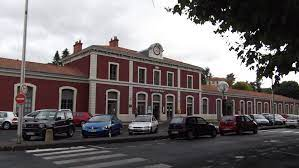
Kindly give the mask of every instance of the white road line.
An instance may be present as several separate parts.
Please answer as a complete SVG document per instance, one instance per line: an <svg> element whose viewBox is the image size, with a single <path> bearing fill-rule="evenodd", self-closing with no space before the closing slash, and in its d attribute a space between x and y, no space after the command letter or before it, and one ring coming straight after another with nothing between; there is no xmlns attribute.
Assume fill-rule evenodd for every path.
<svg viewBox="0 0 299 168"><path fill-rule="evenodd" d="M111 151L102 150L104 151L99 151L87 152L81 153L69 154L63 155L53 156L43 157L43 159L48 160L58 159L62 158L66 158L80 156L85 156L90 155L101 154L108 153Z"/></svg>
<svg viewBox="0 0 299 168"><path fill-rule="evenodd" d="M99 149L89 148L88 148L86 149L71 150L62 151L58 152L54 152L44 153L34 154L34 156L45 156L56 155L60 154L75 153L79 152L94 151Z"/></svg>
<svg viewBox="0 0 299 168"><path fill-rule="evenodd" d="M28 150L24 151L27 153L34 153L43 152L58 151L72 149L82 149L87 147L79 146L78 147L74 147L64 148L54 148L42 149Z"/></svg>
<svg viewBox="0 0 299 168"><path fill-rule="evenodd" d="M123 157L127 155L123 154L112 154L110 155L103 155L90 157L82 158L72 159L68 160L54 161L53 163L58 165L67 164L81 162L91 161L105 159L120 157Z"/></svg>
<svg viewBox="0 0 299 168"><path fill-rule="evenodd" d="M144 166L142 168L171 168L172 166L169 165L166 165L166 164L155 164L155 165L147 165L147 166ZM140 167L141 168L141 167Z"/></svg>
<svg viewBox="0 0 299 168"><path fill-rule="evenodd" d="M124 165L134 163L146 161L146 159L142 158L129 158L131 159L116 160L118 161L105 162L94 164L86 165L71 167L69 168L103 168L107 167L116 166Z"/></svg>

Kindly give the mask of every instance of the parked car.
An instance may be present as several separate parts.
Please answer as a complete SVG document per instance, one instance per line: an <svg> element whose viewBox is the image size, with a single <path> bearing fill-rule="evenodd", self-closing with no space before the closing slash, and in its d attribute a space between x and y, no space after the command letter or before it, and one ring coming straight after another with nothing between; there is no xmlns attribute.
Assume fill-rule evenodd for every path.
<svg viewBox="0 0 299 168"><path fill-rule="evenodd" d="M275 114L275 118L276 118L280 119L283 123L283 125L285 125L287 120L281 115L279 114Z"/></svg>
<svg viewBox="0 0 299 168"><path fill-rule="evenodd" d="M106 115L100 114L102 115L96 115L88 120L82 127L82 135L85 139L86 138L90 136L108 136L110 137L114 135L121 135L122 123L115 115Z"/></svg>
<svg viewBox="0 0 299 168"><path fill-rule="evenodd" d="M191 139L204 135L209 135L214 138L215 137L217 136L217 130L216 128L213 124L209 123L204 119L200 117L190 116L186 117L180 116L182 117L174 117L170 122L168 130L168 134L171 139L173 139L177 137L184 137L186 138Z"/></svg>
<svg viewBox="0 0 299 168"><path fill-rule="evenodd" d="M234 116L223 116L221 119L219 127L219 131L221 135L224 135L226 133L234 132L238 134L242 134L242 133L247 131L251 131L255 134L259 133L258 132L258 125L254 120L249 117L245 115L236 115Z"/></svg>
<svg viewBox="0 0 299 168"><path fill-rule="evenodd" d="M73 121L76 126L83 126L92 116L90 113L86 112L75 112L73 113L74 119Z"/></svg>
<svg viewBox="0 0 299 168"><path fill-rule="evenodd" d="M18 118L15 113L8 111L0 111L0 127L3 129L7 130L11 128L12 127L16 127L18 123Z"/></svg>
<svg viewBox="0 0 299 168"><path fill-rule="evenodd" d="M39 115L39 112L43 111L56 110L58 109L40 109L42 110L37 110L30 113L26 115L25 115L23 119L25 120L23 121L33 121L34 119L37 115L38 113Z"/></svg>
<svg viewBox="0 0 299 168"><path fill-rule="evenodd" d="M252 115L248 115L259 125L257 126L269 126L270 124L269 120L266 119L263 115L259 114L250 114Z"/></svg>
<svg viewBox="0 0 299 168"><path fill-rule="evenodd" d="M139 115L129 124L128 129L129 135L133 135L135 133L157 133L158 129L158 125L159 125L157 120L156 119L153 115Z"/></svg>
<svg viewBox="0 0 299 168"><path fill-rule="evenodd" d="M283 116L286 120L286 126L290 128L297 128L299 125L299 115L287 114L283 115Z"/></svg>
<svg viewBox="0 0 299 168"><path fill-rule="evenodd" d="M272 123L276 123L273 125L279 125L284 125L284 122L279 118L278 117L276 114L274 118L273 114L265 113L261 114L269 121L270 125L272 125L274 124Z"/></svg>
<svg viewBox="0 0 299 168"><path fill-rule="evenodd" d="M53 135L59 134L66 133L68 137L72 137L73 136L75 131L75 127L73 123L73 116L71 111L69 110L43 110L38 113L34 119L34 121L28 121L23 123L23 139L26 140L30 140L32 136L40 136L44 138L46 133L47 128L48 129L52 129L53 131Z"/></svg>

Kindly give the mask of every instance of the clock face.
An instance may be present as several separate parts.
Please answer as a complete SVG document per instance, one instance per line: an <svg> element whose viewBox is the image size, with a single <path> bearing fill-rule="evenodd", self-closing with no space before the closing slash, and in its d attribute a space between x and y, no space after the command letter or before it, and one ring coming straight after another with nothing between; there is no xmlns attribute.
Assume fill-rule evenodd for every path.
<svg viewBox="0 0 299 168"><path fill-rule="evenodd" d="M157 46L154 46L153 51L155 55L159 55L161 51L159 46L155 45Z"/></svg>

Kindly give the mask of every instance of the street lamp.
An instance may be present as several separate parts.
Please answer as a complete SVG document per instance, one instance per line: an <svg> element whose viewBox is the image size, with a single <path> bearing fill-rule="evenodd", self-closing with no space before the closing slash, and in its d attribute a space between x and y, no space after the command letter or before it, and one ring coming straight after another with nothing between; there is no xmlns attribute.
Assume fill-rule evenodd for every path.
<svg viewBox="0 0 299 168"><path fill-rule="evenodd" d="M228 90L229 86L227 82L223 81L220 81L217 86L218 91L221 93L222 99L222 103L223 103L222 107L226 107L226 104L224 100L224 95ZM218 109L217 114L217 120L220 121L221 115L220 111ZM217 104L216 105L218 108ZM221 108L224 109L226 108Z"/></svg>

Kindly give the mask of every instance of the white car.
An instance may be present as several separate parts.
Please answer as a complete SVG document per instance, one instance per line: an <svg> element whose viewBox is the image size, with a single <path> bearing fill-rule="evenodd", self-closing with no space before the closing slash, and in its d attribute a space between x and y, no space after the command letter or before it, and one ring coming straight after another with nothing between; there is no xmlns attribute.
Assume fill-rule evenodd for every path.
<svg viewBox="0 0 299 168"><path fill-rule="evenodd" d="M7 111L0 111L0 126L1 128L6 130L11 128L12 127L17 126L18 122L18 118L15 113Z"/></svg>
<svg viewBox="0 0 299 168"><path fill-rule="evenodd" d="M299 121L298 123L299 119L299 115L287 114L284 116L286 119L286 126L291 128L295 128L299 126Z"/></svg>
<svg viewBox="0 0 299 168"><path fill-rule="evenodd" d="M133 135L135 133L157 133L158 129L159 122L158 124L158 122L153 115L139 115L129 124L128 129L129 135Z"/></svg>

